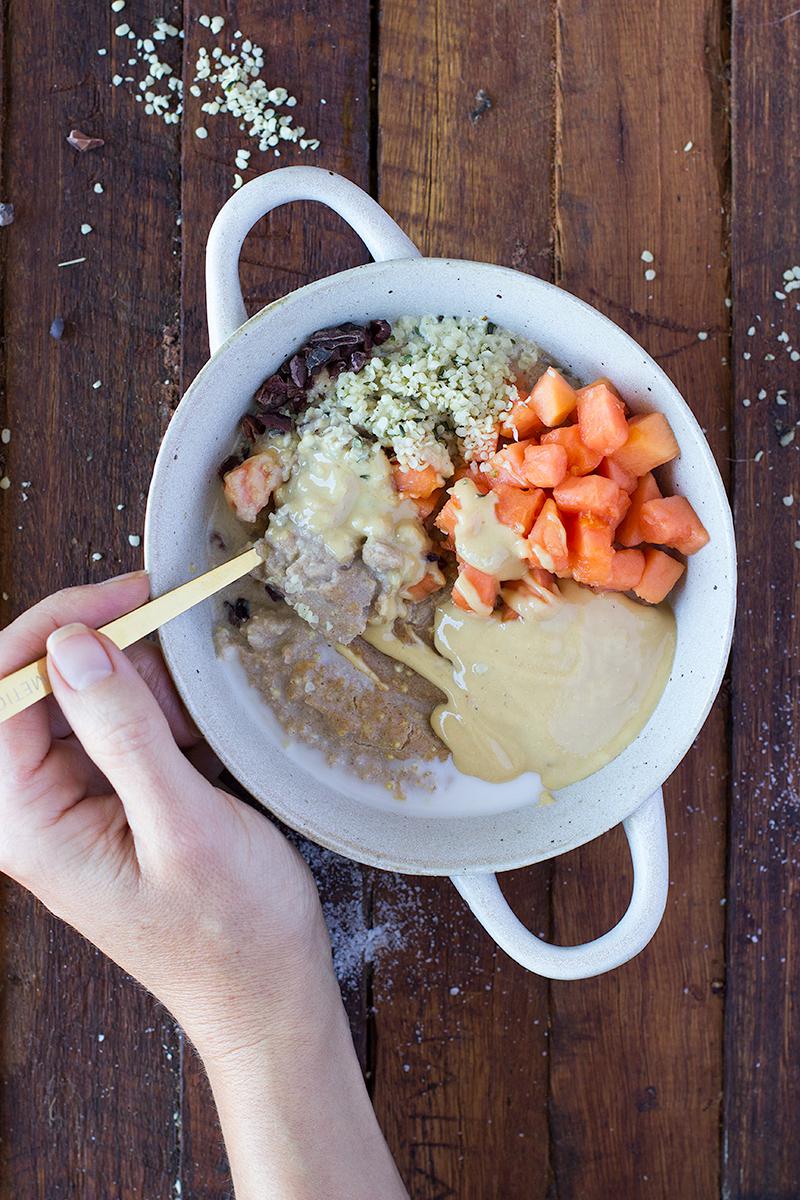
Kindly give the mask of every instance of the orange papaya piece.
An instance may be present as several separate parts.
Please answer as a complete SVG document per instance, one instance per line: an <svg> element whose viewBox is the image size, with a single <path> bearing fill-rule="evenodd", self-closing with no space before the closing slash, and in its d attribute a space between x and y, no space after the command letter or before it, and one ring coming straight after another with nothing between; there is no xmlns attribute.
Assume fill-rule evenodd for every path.
<svg viewBox="0 0 800 1200"><path fill-rule="evenodd" d="M625 405L607 381L599 380L577 391L578 426L581 439L587 447L605 456L612 455L624 445L628 438L629 432L625 412Z"/></svg>
<svg viewBox="0 0 800 1200"><path fill-rule="evenodd" d="M613 533L611 526L591 513L581 512L574 517L571 526L569 538L569 563L572 575L577 582L599 587L606 586L611 577L614 552L612 547Z"/></svg>
<svg viewBox="0 0 800 1200"><path fill-rule="evenodd" d="M556 443L544 445L531 445L526 448L522 471L530 486L545 488L553 488L563 481L567 474L568 466L568 455L564 447Z"/></svg>
<svg viewBox="0 0 800 1200"><path fill-rule="evenodd" d="M661 498L661 493L653 475L649 472L640 479L636 489L631 497L631 503L628 511L617 530L616 537L618 542L625 547L632 547L640 544L646 539L640 524L643 505L652 499Z"/></svg>
<svg viewBox="0 0 800 1200"><path fill-rule="evenodd" d="M492 490L497 498L495 508L495 515L501 523L511 528L521 536L527 537L531 530L534 522L545 501L544 492L539 488L529 491L518 488L511 485L498 482Z"/></svg>
<svg viewBox="0 0 800 1200"><path fill-rule="evenodd" d="M641 510L640 525L645 539L649 542L674 548L687 555L695 553L708 543L709 535L689 501L683 496L671 496L660 498L655 498L644 503Z"/></svg>
<svg viewBox="0 0 800 1200"><path fill-rule="evenodd" d="M615 527L621 518L621 507L629 503L627 494L613 481L596 474L566 478L561 484L554 488L553 497L560 510L564 512L589 513Z"/></svg>
<svg viewBox="0 0 800 1200"><path fill-rule="evenodd" d="M623 549L614 551L610 577L603 587L608 590L621 591L631 591L639 584L644 570L645 560L644 553L638 549Z"/></svg>
<svg viewBox="0 0 800 1200"><path fill-rule="evenodd" d="M493 610L500 590L499 581L493 576L481 571L467 563L461 563L459 573L452 590L453 603L458 607L481 616L490 616Z"/></svg>
<svg viewBox="0 0 800 1200"><path fill-rule="evenodd" d="M544 503L531 531L528 541L530 549L529 556L532 565L556 574L562 574L569 569L569 555L566 529L556 503L552 498L548 498Z"/></svg>
<svg viewBox="0 0 800 1200"><path fill-rule="evenodd" d="M567 452L568 460L568 474L573 475L584 475L595 471L603 458L601 454L586 447L581 440L579 430L576 425L572 425L550 430L542 436L541 441L543 445L553 443L562 445Z"/></svg>
<svg viewBox="0 0 800 1200"><path fill-rule="evenodd" d="M555 368L549 366L533 387L528 402L543 424L551 428L560 425L575 410L577 403L577 393Z"/></svg>
<svg viewBox="0 0 800 1200"><path fill-rule="evenodd" d="M685 571L685 565L663 551L650 547L644 551L645 566L640 580L633 590L640 599L652 604L657 604L664 600Z"/></svg>
<svg viewBox="0 0 800 1200"><path fill-rule="evenodd" d="M663 414L655 412L632 417L628 422L628 436L626 441L613 455L614 461L620 466L638 476L642 476L677 457L680 452L679 446L667 419Z"/></svg>

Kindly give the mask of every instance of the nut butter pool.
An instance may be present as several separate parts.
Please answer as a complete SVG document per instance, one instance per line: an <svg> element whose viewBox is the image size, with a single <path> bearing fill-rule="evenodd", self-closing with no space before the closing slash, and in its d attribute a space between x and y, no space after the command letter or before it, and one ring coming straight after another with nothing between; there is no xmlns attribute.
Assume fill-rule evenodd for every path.
<svg viewBox="0 0 800 1200"><path fill-rule="evenodd" d="M370 626L363 636L376 648L413 669L440 689L446 699L432 711L431 726L451 752L456 767L465 774L500 783L529 771L538 773L547 788L556 789L581 780L610 762L637 736L656 707L669 675L675 651L675 619L666 606L647 607L620 594L597 593L566 580L550 601L532 603L521 619L509 621L472 615L447 602L437 608L435 620L435 650L418 639L401 641L388 624Z"/></svg>

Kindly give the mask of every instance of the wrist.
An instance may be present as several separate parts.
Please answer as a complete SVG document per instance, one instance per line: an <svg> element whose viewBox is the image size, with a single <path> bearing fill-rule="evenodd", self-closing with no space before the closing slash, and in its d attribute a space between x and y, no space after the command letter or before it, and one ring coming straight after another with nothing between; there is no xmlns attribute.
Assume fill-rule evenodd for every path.
<svg viewBox="0 0 800 1200"><path fill-rule="evenodd" d="M191 985L162 997L207 1065L248 1054L252 1050L261 1054L283 1041L295 1039L304 1021L304 1014L321 1006L336 1010L341 1006L340 992L333 970L329 936L320 912L318 921L300 938L293 938L281 945L261 946L255 940L249 945L229 948L203 966L197 965L191 972Z"/></svg>
<svg viewBox="0 0 800 1200"><path fill-rule="evenodd" d="M310 1036L313 1031L336 1026L342 1010L341 996L329 955L326 962L314 958L289 966L274 964L268 978L252 980L240 991L233 989L220 993L215 999L187 1014L180 1024L202 1058L211 1078L241 1080L243 1073L253 1070L261 1073L272 1068L279 1070L284 1055L300 1046L310 1049Z"/></svg>
<svg viewBox="0 0 800 1200"><path fill-rule="evenodd" d="M331 987L306 996L279 1028L265 1029L263 1039L203 1055L228 1150L236 1196L241 1200L289 1196L296 1200L369 1200L380 1194L383 1200L407 1200L407 1195L377 1123L353 1045L346 1015L332 969L328 970ZM269 1180L271 1190L265 1191L265 1180Z"/></svg>

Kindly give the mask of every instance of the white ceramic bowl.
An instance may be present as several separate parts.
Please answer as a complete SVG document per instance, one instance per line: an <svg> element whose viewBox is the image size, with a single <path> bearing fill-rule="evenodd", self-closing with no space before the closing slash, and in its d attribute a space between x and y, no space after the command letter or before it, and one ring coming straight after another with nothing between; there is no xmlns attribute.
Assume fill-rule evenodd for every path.
<svg viewBox="0 0 800 1200"><path fill-rule="evenodd" d="M207 279L211 357L187 391L173 417L156 462L147 509L145 559L156 595L208 567L207 527L218 492L217 465L231 450L236 426L260 383L315 329L352 320L438 312L483 315L535 342L583 380L609 373L632 408L665 412L681 445L681 456L669 469L670 485L690 499L711 535L711 543L692 560L674 599L678 647L670 680L650 721L628 749L596 774L559 792L555 805L473 816L427 818L373 808L318 782L265 739L259 722L239 704L212 643L214 605L201 605L161 630L162 646L175 682L193 717L223 762L252 794L291 827L319 843L361 862L400 872L449 876L497 942L528 968L552 977L574 978L597 974L625 961L642 948L658 926L667 896L667 849L661 785L692 746L720 686L729 651L735 607L735 552L730 509L711 451L690 410L662 370L628 335L593 308L549 283L515 271L483 263L423 258L383 210L353 184L319 169L299 167L273 171L245 185L222 209L208 238ZM539 941L517 921L503 898L493 874L548 858L593 839L624 821L635 866L631 907L616 928L588 946L556 947ZM245 235L259 217L282 203L314 198L337 210L360 233L376 261L313 283L271 304L247 321L238 280L238 256Z"/></svg>

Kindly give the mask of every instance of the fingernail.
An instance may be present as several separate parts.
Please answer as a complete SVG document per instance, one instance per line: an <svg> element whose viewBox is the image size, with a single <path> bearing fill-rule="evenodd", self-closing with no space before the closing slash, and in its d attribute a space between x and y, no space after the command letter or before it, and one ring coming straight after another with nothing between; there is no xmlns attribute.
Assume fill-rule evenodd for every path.
<svg viewBox="0 0 800 1200"><path fill-rule="evenodd" d="M81 691L108 677L113 672L113 665L102 644L95 633L82 624L73 623L56 630L47 639L48 654L62 678L74 691Z"/></svg>
<svg viewBox="0 0 800 1200"><path fill-rule="evenodd" d="M103 586L141 577L146 577L149 573L145 570L137 570L131 572L125 573L99 582L98 586Z"/></svg>

